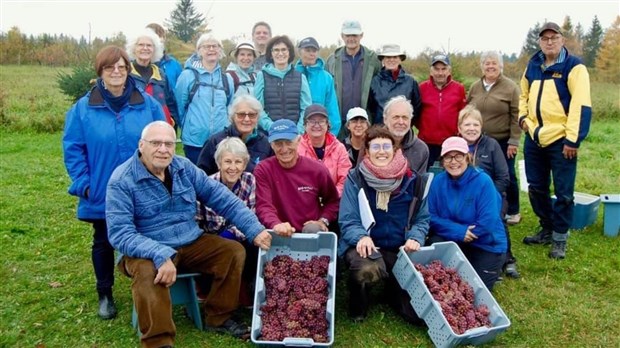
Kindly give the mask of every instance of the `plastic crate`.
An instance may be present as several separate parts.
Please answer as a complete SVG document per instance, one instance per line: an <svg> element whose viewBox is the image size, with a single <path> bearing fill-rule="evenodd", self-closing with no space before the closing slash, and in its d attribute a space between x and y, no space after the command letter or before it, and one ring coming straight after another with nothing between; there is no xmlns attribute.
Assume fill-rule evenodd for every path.
<svg viewBox="0 0 620 348"><path fill-rule="evenodd" d="M603 203L604 207L604 235L611 237L617 237L619 233L620 229L620 194L601 194L600 197Z"/></svg>
<svg viewBox="0 0 620 348"><path fill-rule="evenodd" d="M575 230L582 229L595 223L598 215L598 209L601 201L600 197L592 195L586 193L574 192L574 202L573 215L570 228ZM555 203L557 197L553 195L551 200Z"/></svg>
<svg viewBox="0 0 620 348"><path fill-rule="evenodd" d="M320 233L306 234L296 233L290 238L281 237L274 234L270 249L266 251L260 249L258 261L251 333L251 341L257 345L266 346L322 347L328 347L333 344L334 338L335 300L337 236L332 232L318 232ZM265 264L278 255L287 255L296 260L308 260L315 256L322 256L326 255L330 257L330 261L328 269L328 287L329 291L326 312L328 323L328 343L315 343L313 339L305 338L288 337L281 341L267 341L259 340L262 325L260 307L265 303L266 295L265 283L262 275Z"/></svg>
<svg viewBox="0 0 620 348"><path fill-rule="evenodd" d="M500 333L506 330L510 325L510 321L495 300L456 243L452 242L442 242L426 247L412 253L406 253L401 247L393 272L401 287L408 292L411 297L411 303L418 316L425 321L428 327L428 333L434 344L438 347L452 347L465 344L476 345L491 341ZM489 319L493 327L482 327L471 329L460 335L455 333L450 326L444 316L440 306L434 299L424 282L422 274L414 268L415 263L426 265L435 260L440 260L445 267L455 268L462 279L468 282L474 290L476 306L484 304L490 309Z"/></svg>

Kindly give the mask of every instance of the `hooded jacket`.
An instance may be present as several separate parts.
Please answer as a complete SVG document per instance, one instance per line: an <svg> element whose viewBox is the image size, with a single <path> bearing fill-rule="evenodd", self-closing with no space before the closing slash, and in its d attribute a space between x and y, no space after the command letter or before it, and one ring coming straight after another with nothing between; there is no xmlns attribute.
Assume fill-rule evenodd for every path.
<svg viewBox="0 0 620 348"><path fill-rule="evenodd" d="M222 78L224 76L228 79L229 95L234 95L234 88L232 79L229 75L223 75L219 64L219 62L211 73L202 67L201 58L194 53L185 63L185 68L178 79L175 92L179 116L179 122L182 129L181 138L183 144L194 147L202 147L207 139L212 135L222 130L230 124L227 109L229 102ZM199 73L200 84L193 98L189 104L189 96L195 81L195 74L189 69L194 69Z"/></svg>
<svg viewBox="0 0 620 348"><path fill-rule="evenodd" d="M157 120L166 121L160 104L152 97L138 89L134 89L129 101L118 114L112 110L98 88L94 87L91 91L77 101L67 113L66 117L62 142L65 166L72 182L68 190L69 194L79 197L77 212L77 217L84 220L105 219L105 206L106 186L114 169L133 155L137 148L143 128L150 123Z"/></svg>
<svg viewBox="0 0 620 348"><path fill-rule="evenodd" d="M334 84L334 80L331 74L324 69L324 62L321 58L317 58L316 64L309 66L304 66L300 60L298 60L294 68L301 73L307 78L311 93L313 103L319 104L325 107L327 111L330 124L330 132L335 135L339 134L341 126L341 120L339 106Z"/></svg>
<svg viewBox="0 0 620 348"><path fill-rule="evenodd" d="M506 252L507 248L506 234L500 214L502 203L502 198L488 175L470 165L458 179L451 178L445 170L436 175L431 185L428 197L428 204L431 217L430 221L431 233L435 233L444 239L462 244L469 225L475 225L473 232L478 238L468 244L472 246L493 253L501 254Z"/></svg>
<svg viewBox="0 0 620 348"><path fill-rule="evenodd" d="M420 174L423 174L427 172L428 161L429 153L428 146L416 136L411 128L403 138L400 146L403 152L403 155L407 158L410 168Z"/></svg>
<svg viewBox="0 0 620 348"><path fill-rule="evenodd" d="M226 73L232 77L231 72L237 75L239 81L239 85L235 86L236 90L234 96L243 95L243 94L254 95L254 86L256 78L256 74L254 71L254 67L252 66L245 70L240 67L235 63L231 62L226 69Z"/></svg>
<svg viewBox="0 0 620 348"><path fill-rule="evenodd" d="M346 177L352 165L349 159L349 155L344 145L331 133L327 133L326 136L325 143L324 156L322 160L319 160L309 138L308 134L304 134L301 138L298 148L299 155L314 159L323 163L328 170L338 191L338 195L341 196L343 191Z"/></svg>
<svg viewBox="0 0 620 348"><path fill-rule="evenodd" d="M169 124L173 125L174 123L171 110L176 109L176 104L174 96L168 86L168 82L164 76L160 72L160 70L156 64L151 64L152 70L152 74L149 80L147 81L140 75L135 67L135 61L131 62L132 67L131 74L136 82L136 86L137 86L155 98L161 105L167 121Z"/></svg>

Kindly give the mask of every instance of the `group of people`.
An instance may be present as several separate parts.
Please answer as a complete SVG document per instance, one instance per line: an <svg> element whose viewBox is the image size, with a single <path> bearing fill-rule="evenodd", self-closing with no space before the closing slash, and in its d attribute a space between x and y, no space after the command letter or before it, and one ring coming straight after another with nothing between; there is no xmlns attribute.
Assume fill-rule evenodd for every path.
<svg viewBox="0 0 620 348"><path fill-rule="evenodd" d="M246 338L250 329L234 316L244 292L251 291L258 249L270 249L272 234L285 236L331 230L339 234L338 255L348 270L349 310L352 320L363 321L369 311L371 286L385 280L386 299L407 321L418 322L408 294L399 287L391 271L400 247L409 253L437 241L456 241L486 286L491 289L501 276L520 277L512 254L508 225L520 222L519 199L514 167L522 130L525 134L525 158L530 200L541 225L537 234L524 238L525 244L552 244L549 256L556 259L565 258L576 171L577 149L587 134L591 115L588 73L583 63L566 50L561 30L554 22L545 24L539 34L541 50L532 57L519 86L502 75L502 56L496 52L484 52L479 60L483 76L466 92L462 83L452 80L450 57L440 54L431 58L429 80L419 83L400 66L406 55L397 44L384 45L377 53L360 44L363 34L359 21L344 21L342 28L343 45L324 61L318 56L319 44L312 36L301 40L296 48L287 36L273 36L269 24L259 21L252 29L253 42L240 42L230 54L235 59L225 70L218 64L223 55L221 42L206 34L197 39L196 51L182 66L164 50L165 30L154 23L127 45L127 51L113 45L100 50L94 63L98 82L67 113L63 143L65 164L72 181L69 193L80 198L76 217L94 225L92 253L101 319L113 319L117 313L112 293L116 248L121 254L117 270L132 278L132 293L144 347L172 347L176 331L172 317L169 290L180 271L210 274L205 305L206 329ZM178 128L185 156L175 155ZM552 205L549 185L552 174L557 200ZM433 177L426 169L438 165L444 169ZM301 58L294 64L295 48Z"/></svg>

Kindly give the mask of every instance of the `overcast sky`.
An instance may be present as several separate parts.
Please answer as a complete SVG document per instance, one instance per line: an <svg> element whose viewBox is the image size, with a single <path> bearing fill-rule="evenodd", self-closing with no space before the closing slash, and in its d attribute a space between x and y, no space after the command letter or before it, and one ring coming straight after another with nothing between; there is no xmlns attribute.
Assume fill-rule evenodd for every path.
<svg viewBox="0 0 620 348"><path fill-rule="evenodd" d="M399 44L413 57L426 49L459 52L497 50L508 54L519 53L528 30L538 22L554 21L561 25L565 16L569 15L574 25L581 24L587 33L596 14L603 28L609 28L620 11L619 0L589 1L431 1L302 1L212 1L194 0L195 8L208 18L212 34L221 39L229 39L250 35L252 25L257 21L264 20L271 24L274 34L288 34L295 42L307 36L314 36L322 46L338 42L342 22L347 19L359 20L364 31L363 44L375 49L386 42ZM0 31L5 32L17 25L22 33L35 35L43 33L58 34L63 33L78 38L83 35L88 39L89 27L92 37L108 37L121 30L128 38L151 22L163 23L174 9L176 0L35 0L0 0Z"/></svg>

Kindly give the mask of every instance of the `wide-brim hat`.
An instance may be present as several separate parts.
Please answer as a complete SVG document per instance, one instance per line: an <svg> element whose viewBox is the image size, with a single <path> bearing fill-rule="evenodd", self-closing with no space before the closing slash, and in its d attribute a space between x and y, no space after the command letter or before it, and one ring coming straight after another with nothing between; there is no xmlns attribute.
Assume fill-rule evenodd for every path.
<svg viewBox="0 0 620 348"><path fill-rule="evenodd" d="M377 51L377 55L379 60L383 60L384 57L389 56L393 57L394 56L399 56L402 62L406 59L406 53L402 50L401 49L399 45L393 44L385 44Z"/></svg>
<svg viewBox="0 0 620 348"><path fill-rule="evenodd" d="M254 48L253 44L248 42L243 42L239 44L229 53L230 57L235 58L236 58L237 52L241 49L246 49L252 51L255 58L259 56L259 55L258 51Z"/></svg>

